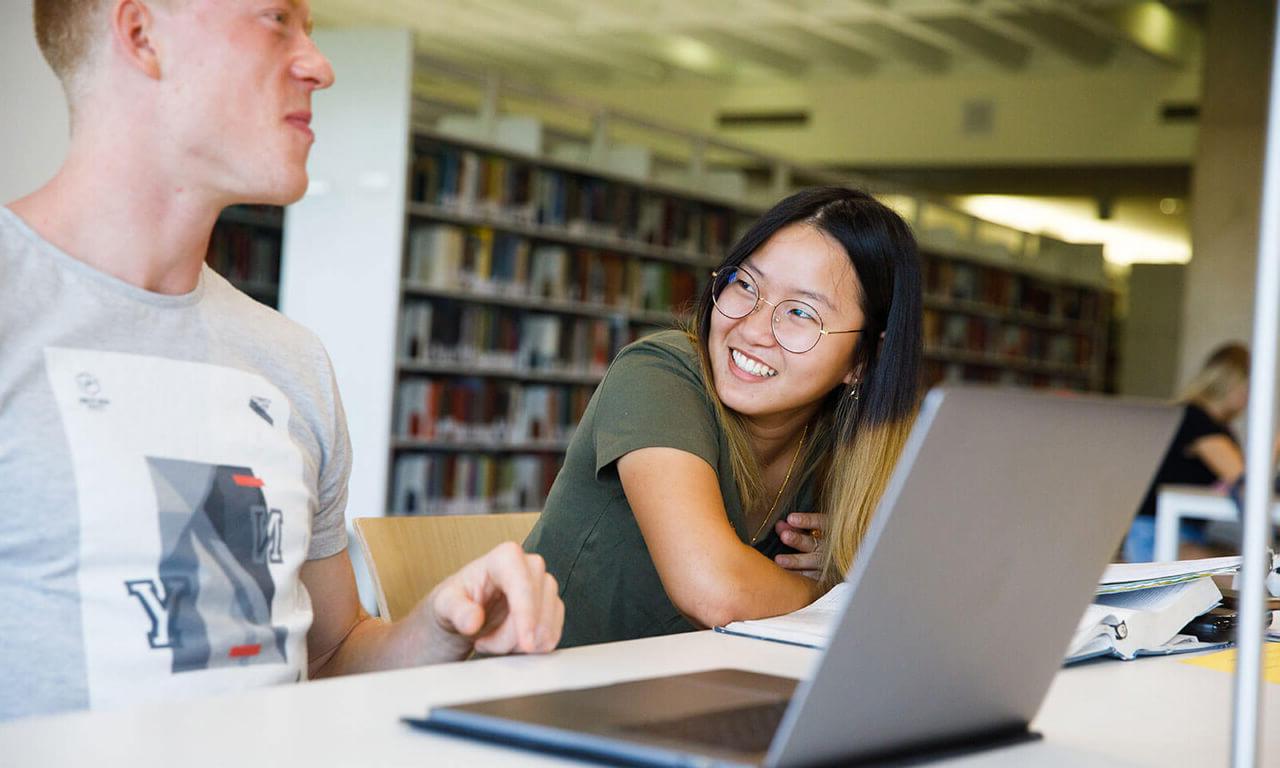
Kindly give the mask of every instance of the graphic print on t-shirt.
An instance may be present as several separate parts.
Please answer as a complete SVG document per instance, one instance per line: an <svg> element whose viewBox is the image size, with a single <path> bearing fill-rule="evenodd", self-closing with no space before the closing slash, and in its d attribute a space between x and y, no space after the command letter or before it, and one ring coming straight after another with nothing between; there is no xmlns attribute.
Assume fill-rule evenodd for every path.
<svg viewBox="0 0 1280 768"><path fill-rule="evenodd" d="M314 475L290 431L290 398L264 377L234 367L92 350L46 348L46 372L56 400L74 470L80 537L77 573L87 688L91 708L125 705L145 700L208 694L300 679L307 673L305 637L312 618L310 601L298 578L308 547L316 500Z"/></svg>
<svg viewBox="0 0 1280 768"><path fill-rule="evenodd" d="M263 492L263 481L248 468L151 458L147 460L155 486L162 551L157 578L142 578L125 581L126 590L137 599L152 624L147 639L151 647L172 649L172 671L176 673L228 665L285 661L287 629L271 625L271 608L275 586L268 564L282 562L282 511L268 507Z"/></svg>

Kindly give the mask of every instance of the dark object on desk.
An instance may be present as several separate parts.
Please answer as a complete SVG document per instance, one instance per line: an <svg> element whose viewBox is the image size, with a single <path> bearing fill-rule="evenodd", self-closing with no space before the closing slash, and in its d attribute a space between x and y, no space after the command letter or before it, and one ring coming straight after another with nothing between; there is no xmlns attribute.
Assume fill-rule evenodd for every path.
<svg viewBox="0 0 1280 768"><path fill-rule="evenodd" d="M1238 620L1238 613L1234 607L1228 608L1224 606L1215 609L1194 619L1180 630L1180 634L1193 635L1202 643L1234 642ZM1273 612L1269 610L1264 625L1269 626L1273 617Z"/></svg>
<svg viewBox="0 0 1280 768"><path fill-rule="evenodd" d="M432 708L426 719L408 719L416 727L532 748L645 765L760 764L785 767L935 757L937 750L988 748L1035 736L1027 729L1062 662L1063 651L1177 421L1174 409L1098 398L1049 396L1004 390L941 387L926 398L848 577L850 596L835 622L828 646L804 683L738 670L719 670ZM744 743L735 732L709 734L724 711L767 718ZM975 611L1017 622L1016 638L1005 621L974 621ZM979 545L1010 554L1000 558L973 557ZM1006 481L974 484L971 478L994 472ZM921 590L919 584L948 583L947 590ZM991 583L1017 587L991 590ZM738 637L728 642L760 643Z"/></svg>
<svg viewBox="0 0 1280 768"><path fill-rule="evenodd" d="M1222 595L1221 603L1223 608L1234 610L1238 607L1239 594L1232 586L1234 579L1234 574L1219 574L1212 577ZM1267 595L1265 599L1265 610L1274 611L1280 610L1280 597Z"/></svg>

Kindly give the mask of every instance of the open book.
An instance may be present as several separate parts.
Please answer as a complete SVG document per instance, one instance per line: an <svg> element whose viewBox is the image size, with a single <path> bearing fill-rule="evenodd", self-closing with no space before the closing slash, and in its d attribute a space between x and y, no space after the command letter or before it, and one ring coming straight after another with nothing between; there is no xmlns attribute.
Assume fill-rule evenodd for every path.
<svg viewBox="0 0 1280 768"><path fill-rule="evenodd" d="M1109 565L1100 580L1098 594L1131 591L1195 580L1208 575L1233 574L1239 570L1242 559L1238 556L1163 562L1121 563Z"/></svg>
<svg viewBox="0 0 1280 768"><path fill-rule="evenodd" d="M1220 604L1223 595L1210 577L1203 576L1193 580L1136 590L1098 595L1095 602L1085 612L1070 643L1066 657L1067 663L1103 655L1111 655L1124 659L1132 659L1140 655L1157 655L1215 647L1219 644L1202 644L1195 637L1179 634L1179 630L1196 617Z"/></svg>
<svg viewBox="0 0 1280 768"><path fill-rule="evenodd" d="M1098 601L1087 609L1070 644L1066 660L1070 662L1107 654L1130 660L1137 655L1162 654L1217 646L1199 643L1195 638L1177 633L1190 620L1216 606L1221 601L1221 593L1210 578L1202 577L1195 580L1147 589L1097 596ZM815 648L826 648L837 618L850 594L848 583L841 583L812 604L792 613L772 618L731 622L726 626L714 628L718 632Z"/></svg>
<svg viewBox="0 0 1280 768"><path fill-rule="evenodd" d="M841 582L813 603L792 613L770 618L732 622L722 627L715 627L715 631L725 633L815 648L825 648L835 628L835 623L840 612L852 591L847 582Z"/></svg>

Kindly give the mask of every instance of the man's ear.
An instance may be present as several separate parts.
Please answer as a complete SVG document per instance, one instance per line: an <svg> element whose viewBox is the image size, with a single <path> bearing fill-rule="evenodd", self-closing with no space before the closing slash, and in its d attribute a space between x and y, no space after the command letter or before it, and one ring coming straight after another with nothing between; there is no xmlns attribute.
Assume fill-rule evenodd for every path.
<svg viewBox="0 0 1280 768"><path fill-rule="evenodd" d="M154 42L155 26L151 10L143 0L116 0L112 6L111 24L114 41L127 61L149 78L158 79L161 73L159 58Z"/></svg>

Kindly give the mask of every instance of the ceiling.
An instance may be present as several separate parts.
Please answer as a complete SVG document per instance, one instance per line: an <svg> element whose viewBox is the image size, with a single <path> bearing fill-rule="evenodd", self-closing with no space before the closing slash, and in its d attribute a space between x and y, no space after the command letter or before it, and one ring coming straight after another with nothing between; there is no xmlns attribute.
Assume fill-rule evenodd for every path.
<svg viewBox="0 0 1280 768"><path fill-rule="evenodd" d="M732 82L833 77L938 76L961 73L1092 70L1119 65L1177 68L1194 65L1199 55L1201 3L1121 0L695 0L388 0L313 0L313 12L319 24L388 23L413 27L422 52L540 81L604 80L622 83L665 83L692 79Z"/></svg>
<svg viewBox="0 0 1280 768"><path fill-rule="evenodd" d="M804 97L885 83L891 94L900 86L905 110L913 110L926 99L927 84L955 82L957 90L987 79L1001 82L1002 110L1023 86L1043 89L1070 77L1105 88L1118 77L1182 78L1196 94L1202 61L1207 0L685 0L311 0L315 21L322 26L386 24L413 28L420 56L566 94L604 95L658 115L664 89L718 93L747 88L787 94L787 110L804 112ZM1136 156L1089 162L1024 161L899 165L829 158L832 169L875 174L946 195L984 194L1038 198L1077 220L1098 212L1106 227L1130 227L1189 246L1185 210L1191 158ZM722 125L706 129L735 142L742 136L742 126ZM1088 109L1089 87L1062 109ZM1178 210L1162 214L1158 206L1173 199ZM1194 125L1196 104L1180 119ZM1140 135L1134 130L1122 126L1111 135ZM815 116L830 103L812 102ZM1027 124L1027 133L1045 129Z"/></svg>

